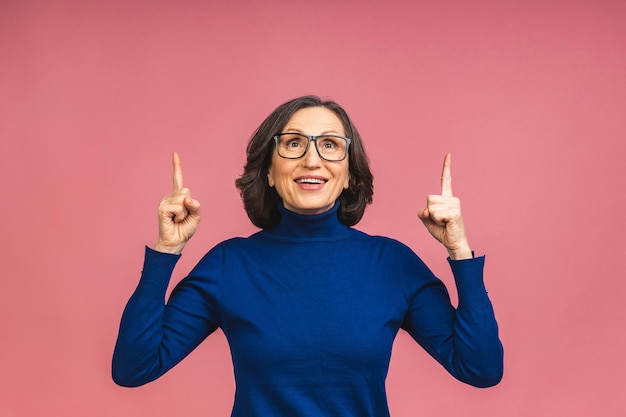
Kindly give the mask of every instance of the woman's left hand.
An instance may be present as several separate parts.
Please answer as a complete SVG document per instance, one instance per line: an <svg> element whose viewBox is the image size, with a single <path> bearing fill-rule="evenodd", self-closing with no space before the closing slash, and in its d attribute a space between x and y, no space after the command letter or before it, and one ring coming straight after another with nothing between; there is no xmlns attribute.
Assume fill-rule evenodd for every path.
<svg viewBox="0 0 626 417"><path fill-rule="evenodd" d="M432 236L445 246L449 254L450 258L455 260L472 258L472 252L469 245L461 213L461 207L459 198L455 197L452 192L451 177L451 155L447 153L444 160L441 181L441 195L429 195L427 199L427 207L418 212L418 216Z"/></svg>

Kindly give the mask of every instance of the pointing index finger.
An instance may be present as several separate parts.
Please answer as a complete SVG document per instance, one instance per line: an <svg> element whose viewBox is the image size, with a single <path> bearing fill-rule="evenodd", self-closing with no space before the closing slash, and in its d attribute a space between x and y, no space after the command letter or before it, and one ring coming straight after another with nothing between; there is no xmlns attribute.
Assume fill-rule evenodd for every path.
<svg viewBox="0 0 626 417"><path fill-rule="evenodd" d="M441 195L445 197L453 197L452 188L451 165L451 154L447 153L444 159L441 180Z"/></svg>
<svg viewBox="0 0 626 417"><path fill-rule="evenodd" d="M173 152L172 156L173 174L173 192L180 191L183 187L183 183L182 166L180 157L177 152Z"/></svg>

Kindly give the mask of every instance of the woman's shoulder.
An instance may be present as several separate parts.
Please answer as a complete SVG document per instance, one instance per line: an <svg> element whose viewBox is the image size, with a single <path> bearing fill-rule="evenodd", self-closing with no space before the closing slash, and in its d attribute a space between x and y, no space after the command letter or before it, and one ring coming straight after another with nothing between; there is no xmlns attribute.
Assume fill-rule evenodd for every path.
<svg viewBox="0 0 626 417"><path fill-rule="evenodd" d="M392 237L381 235L368 234L368 233L355 229L355 237L363 240L370 243L399 248L410 249L407 245L400 241Z"/></svg>
<svg viewBox="0 0 626 417"><path fill-rule="evenodd" d="M223 257L225 252L231 251L241 247L245 245L245 242L250 238L244 237L232 237L217 243L208 250L201 258L200 263L204 262L211 259L219 258Z"/></svg>
<svg viewBox="0 0 626 417"><path fill-rule="evenodd" d="M254 237L256 233L248 237L243 237L239 236L226 239L218 243L212 248L208 251L207 256L215 252L222 253L226 252L230 252L243 249L252 245L256 245Z"/></svg>
<svg viewBox="0 0 626 417"><path fill-rule="evenodd" d="M386 254L406 258L419 258L412 248L406 244L395 238L383 235L373 235L362 231L356 230L354 237L354 243L360 244L369 250L378 252L382 251Z"/></svg>

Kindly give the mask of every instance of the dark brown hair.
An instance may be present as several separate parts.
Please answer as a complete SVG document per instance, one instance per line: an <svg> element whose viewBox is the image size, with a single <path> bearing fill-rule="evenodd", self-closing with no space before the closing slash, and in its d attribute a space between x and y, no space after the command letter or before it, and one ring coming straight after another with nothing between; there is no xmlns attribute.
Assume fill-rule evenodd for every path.
<svg viewBox="0 0 626 417"><path fill-rule="evenodd" d="M277 107L254 132L247 146L247 159L243 174L234 182L239 191L249 218L255 226L264 229L271 229L277 225L281 216L277 206L280 197L274 188L269 186L267 175L275 148L273 136L281 132L296 111L311 107L324 107L335 113L342 123L347 137L351 139L349 154L349 187L343 191L339 197L340 204L338 215L340 222L348 226L353 226L360 221L367 205L372 202L373 190L373 176L370 171L367 157L359 133L344 109L334 101L325 101L316 96L309 95L296 98Z"/></svg>

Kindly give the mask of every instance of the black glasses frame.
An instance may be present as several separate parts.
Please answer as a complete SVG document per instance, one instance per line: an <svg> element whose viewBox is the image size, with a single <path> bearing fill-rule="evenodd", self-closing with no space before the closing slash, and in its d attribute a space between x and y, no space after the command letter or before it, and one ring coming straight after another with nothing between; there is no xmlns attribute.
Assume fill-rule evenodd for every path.
<svg viewBox="0 0 626 417"><path fill-rule="evenodd" d="M278 134L273 137L275 144L275 148L278 156L285 159L299 159L305 156L309 149L311 141L315 142L315 148L317 152L321 159L332 162L336 162L343 161L348 155L351 142L351 139L343 136L328 134L316 136L312 136L296 132L287 132ZM281 136L285 136L288 135L296 135L308 138L307 144L301 156L295 157L289 157L281 155L279 151L279 140ZM346 141L346 148L344 156L340 159L328 159L323 156L320 151L318 147L317 139L326 137L330 137L335 138L342 139Z"/></svg>

